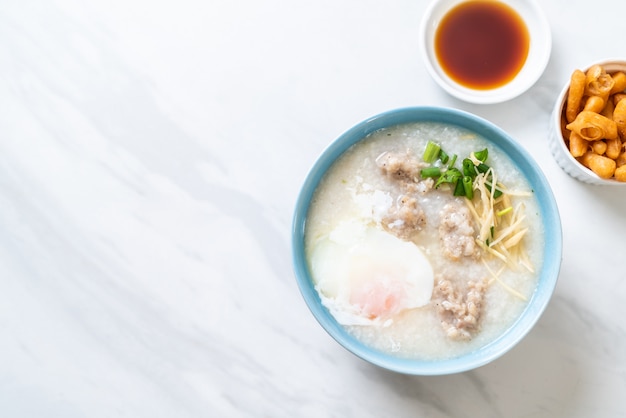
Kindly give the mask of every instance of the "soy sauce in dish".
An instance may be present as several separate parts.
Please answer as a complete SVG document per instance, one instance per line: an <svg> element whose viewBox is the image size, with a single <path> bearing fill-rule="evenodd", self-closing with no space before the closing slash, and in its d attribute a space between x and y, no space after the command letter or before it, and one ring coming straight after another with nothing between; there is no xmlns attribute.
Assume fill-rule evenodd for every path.
<svg viewBox="0 0 626 418"><path fill-rule="evenodd" d="M483 90L498 88L508 83L518 74L525 62L529 51L529 33L525 23L515 10L503 3L496 1L467 1L455 6L442 18L435 35L435 53L442 68L448 76L463 86L474 89Z"/></svg>

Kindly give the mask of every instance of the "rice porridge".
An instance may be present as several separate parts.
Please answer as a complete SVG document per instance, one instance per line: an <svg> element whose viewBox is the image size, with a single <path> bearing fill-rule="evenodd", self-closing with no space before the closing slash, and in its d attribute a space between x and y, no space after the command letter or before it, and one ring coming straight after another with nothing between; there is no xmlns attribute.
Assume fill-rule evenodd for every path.
<svg viewBox="0 0 626 418"><path fill-rule="evenodd" d="M333 164L316 189L307 217L305 236L305 248L310 272L322 302L340 324L356 338L375 349L402 357L429 360L451 358L480 347L497 338L516 320L533 294L542 261L544 234L537 202L528 183L508 157L493 144L465 129L440 123L422 122L400 125L375 132L351 147Z"/></svg>

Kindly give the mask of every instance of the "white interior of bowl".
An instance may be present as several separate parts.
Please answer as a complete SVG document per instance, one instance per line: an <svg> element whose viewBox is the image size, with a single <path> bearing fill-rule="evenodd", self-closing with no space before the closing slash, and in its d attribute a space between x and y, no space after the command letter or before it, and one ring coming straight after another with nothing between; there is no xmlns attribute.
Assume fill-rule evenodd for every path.
<svg viewBox="0 0 626 418"><path fill-rule="evenodd" d="M440 86L450 94L465 101L474 103L485 104L502 102L513 98L523 93L536 82L543 72L549 60L551 49L551 33L549 24L538 3L533 0L512 0L505 2L519 14L526 24L530 35L529 53L526 62L517 76L509 83L501 87L488 90L476 90L460 85L448 76L438 63L434 48L434 40L436 31L441 20L452 7L467 0L434 0L428 7L423 17L420 34L420 45L425 63L430 74Z"/></svg>
<svg viewBox="0 0 626 418"><path fill-rule="evenodd" d="M561 117L569 90L569 78L561 91L557 99L551 116L550 131L550 149L555 159L561 168L569 175L578 180L589 184L615 186L626 186L626 183L610 179L604 179L600 177L592 171L581 164L572 156L564 140L561 129ZM626 61L617 59L612 59L595 63L581 68L585 73L592 65L597 64L601 65L607 72L626 71Z"/></svg>

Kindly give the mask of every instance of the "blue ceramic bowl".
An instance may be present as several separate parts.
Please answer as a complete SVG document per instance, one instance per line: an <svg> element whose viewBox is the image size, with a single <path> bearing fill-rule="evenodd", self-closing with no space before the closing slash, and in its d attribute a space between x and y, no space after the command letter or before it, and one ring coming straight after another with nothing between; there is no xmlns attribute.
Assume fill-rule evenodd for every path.
<svg viewBox="0 0 626 418"><path fill-rule="evenodd" d="M357 356L375 365L397 372L416 375L441 375L462 372L482 366L498 358L517 344L533 327L547 306L556 285L562 259L562 234L560 218L555 200L547 180L531 156L506 133L495 125L479 117L459 110L433 107L412 107L388 111L361 122L343 134L326 149L313 166L305 180L297 200L293 221L292 240L292 256L296 279L305 302L318 322L338 343ZM353 337L340 325L323 305L313 283L305 255L305 227L309 208L314 192L329 167L351 146L371 133L380 129L400 124L427 121L451 124L475 132L494 144L509 156L528 180L538 200L545 231L545 255L537 286L527 306L517 320L497 339L475 351L452 359L433 361L425 361L395 357L368 347Z"/></svg>

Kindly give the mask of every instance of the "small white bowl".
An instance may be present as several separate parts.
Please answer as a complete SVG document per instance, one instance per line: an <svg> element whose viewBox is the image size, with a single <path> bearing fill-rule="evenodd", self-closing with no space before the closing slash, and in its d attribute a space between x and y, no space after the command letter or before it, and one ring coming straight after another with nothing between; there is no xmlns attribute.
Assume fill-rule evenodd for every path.
<svg viewBox="0 0 626 418"><path fill-rule="evenodd" d="M464 101L479 104L489 104L507 101L525 92L536 82L543 72L549 60L551 49L551 33L549 23L538 3L534 0L509 0L504 3L517 12L526 25L529 33L529 52L525 63L517 75L505 85L492 89L485 90L469 88L458 83L448 76L439 63L435 51L435 36L439 25L443 17L454 7L469 0L434 0L427 8L422 20L419 41L424 61L431 76L442 88L450 94Z"/></svg>
<svg viewBox="0 0 626 418"><path fill-rule="evenodd" d="M568 79L561 91L557 99L550 118L549 148L557 163L568 175L582 182L595 185L622 186L626 186L626 182L622 182L611 179L603 179L576 160L571 154L565 142L561 126L561 118L569 90L570 79ZM585 73L592 65L599 64L609 73L620 71L626 72L626 60L614 59L609 59L580 68Z"/></svg>

